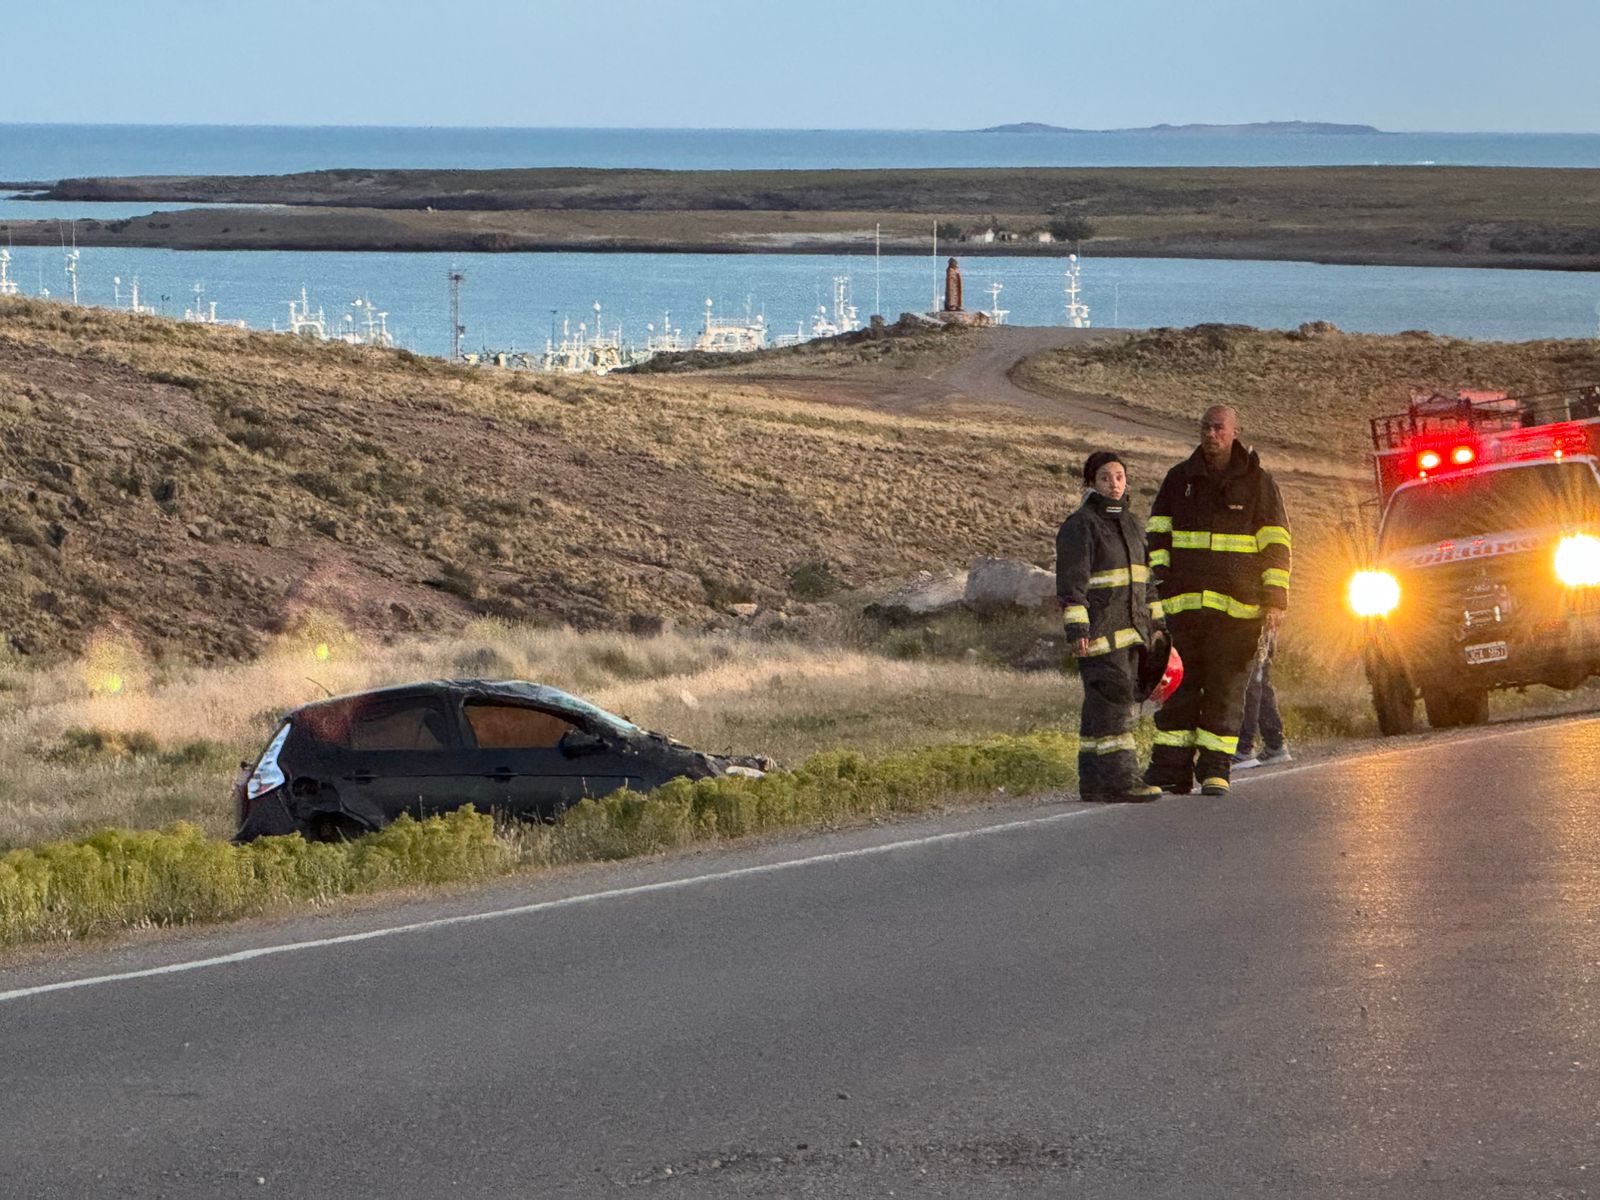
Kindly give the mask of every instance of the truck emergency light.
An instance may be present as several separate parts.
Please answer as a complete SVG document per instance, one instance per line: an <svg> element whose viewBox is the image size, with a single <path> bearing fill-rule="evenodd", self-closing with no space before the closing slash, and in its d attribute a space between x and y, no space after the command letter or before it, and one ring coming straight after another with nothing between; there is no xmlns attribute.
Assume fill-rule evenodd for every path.
<svg viewBox="0 0 1600 1200"><path fill-rule="evenodd" d="M1469 446L1458 446L1451 451L1451 462L1458 466L1464 466L1473 462L1476 457L1476 452Z"/></svg>

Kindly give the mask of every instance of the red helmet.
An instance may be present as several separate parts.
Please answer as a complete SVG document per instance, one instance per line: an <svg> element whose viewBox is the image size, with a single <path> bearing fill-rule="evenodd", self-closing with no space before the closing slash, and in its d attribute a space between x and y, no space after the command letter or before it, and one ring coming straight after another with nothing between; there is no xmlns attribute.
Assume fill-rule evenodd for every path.
<svg viewBox="0 0 1600 1200"><path fill-rule="evenodd" d="M1183 679L1184 669L1182 660L1175 647L1171 647L1165 669L1149 697L1158 706L1164 704L1178 689Z"/></svg>
<svg viewBox="0 0 1600 1200"><path fill-rule="evenodd" d="M1183 663L1169 636L1159 631L1140 655L1139 672L1139 693L1141 698L1151 700L1158 706L1166 702L1177 690L1183 677Z"/></svg>

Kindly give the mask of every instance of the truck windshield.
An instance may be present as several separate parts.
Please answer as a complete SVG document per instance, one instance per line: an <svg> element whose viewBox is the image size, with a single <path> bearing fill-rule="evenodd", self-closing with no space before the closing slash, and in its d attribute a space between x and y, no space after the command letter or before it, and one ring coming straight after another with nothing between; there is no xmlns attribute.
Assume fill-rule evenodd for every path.
<svg viewBox="0 0 1600 1200"><path fill-rule="evenodd" d="M1381 552L1520 529L1544 527L1600 524L1600 482L1589 463L1549 461L1440 479L1395 493L1383 521L1380 545Z"/></svg>

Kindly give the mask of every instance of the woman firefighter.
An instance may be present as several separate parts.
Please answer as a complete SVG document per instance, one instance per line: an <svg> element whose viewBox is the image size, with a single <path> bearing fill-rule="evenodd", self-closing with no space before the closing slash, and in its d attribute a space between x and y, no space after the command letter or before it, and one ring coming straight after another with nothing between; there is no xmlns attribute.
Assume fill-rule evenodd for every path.
<svg viewBox="0 0 1600 1200"><path fill-rule="evenodd" d="M1056 577L1066 636L1076 658L1083 686L1079 757L1079 788L1081 799L1106 802L1154 800L1161 788L1140 781L1132 732L1138 706L1150 689L1140 687L1141 672L1152 658L1164 658L1168 648L1160 602L1146 562L1144 528L1124 501L1127 484L1125 465L1114 451L1097 451L1088 457L1082 473L1087 490L1080 507L1061 524L1056 541Z"/></svg>

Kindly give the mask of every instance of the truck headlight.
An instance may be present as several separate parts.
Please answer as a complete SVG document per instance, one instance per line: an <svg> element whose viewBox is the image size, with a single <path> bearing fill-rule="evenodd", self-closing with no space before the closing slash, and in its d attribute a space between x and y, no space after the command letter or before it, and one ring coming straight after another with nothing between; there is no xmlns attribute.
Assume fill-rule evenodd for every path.
<svg viewBox="0 0 1600 1200"><path fill-rule="evenodd" d="M1563 537L1557 546L1554 562L1555 571L1561 582L1571 587L1580 587L1600 585L1600 540L1588 534L1576 534Z"/></svg>
<svg viewBox="0 0 1600 1200"><path fill-rule="evenodd" d="M1399 581L1391 574L1383 571L1368 570L1355 573L1350 580L1347 591L1347 601L1352 611L1359 617L1385 617L1397 607L1401 596Z"/></svg>

